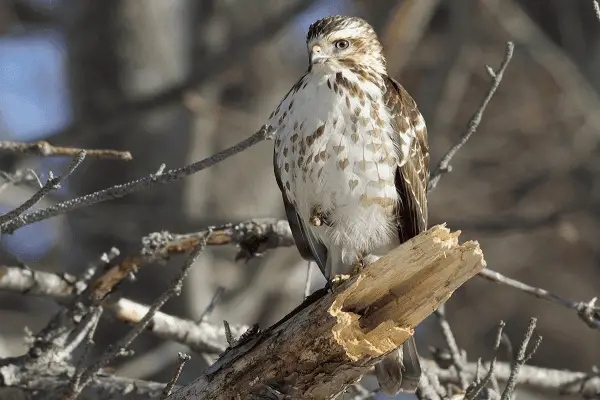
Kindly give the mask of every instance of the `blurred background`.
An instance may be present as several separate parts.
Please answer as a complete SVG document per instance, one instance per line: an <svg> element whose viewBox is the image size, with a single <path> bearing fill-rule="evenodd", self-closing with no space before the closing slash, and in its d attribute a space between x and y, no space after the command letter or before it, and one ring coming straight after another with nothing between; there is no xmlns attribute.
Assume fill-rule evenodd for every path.
<svg viewBox="0 0 600 400"><path fill-rule="evenodd" d="M113 0L5 0L0 3L0 139L17 141L48 140L54 145L130 150L134 161L87 160L60 189L40 203L39 207L154 173L163 162L170 169L204 158L256 132L308 65L304 37L311 21L337 13L363 16L375 27L387 52L390 75L399 80L415 98L427 121L433 164L457 140L488 89L490 80L483 65L497 67L503 58L507 39L516 42L515 54L500 87L485 114L479 130L454 159L452 173L445 176L430 197L430 224L445 222L450 229L463 231L462 238L479 240L489 267L509 276L578 301L600 295L600 26L589 0ZM139 251L142 237L153 231L194 232L209 226L261 217L285 217L272 170L272 142L264 142L212 168L169 186L161 186L25 227L0 241L0 262L11 266L20 261L37 270L79 273L114 245L124 256ZM446 308L459 343L473 360L490 357L496 322L505 319L509 336L517 343L533 315L545 340L530 364L587 371L600 359L600 334L580 322L575 313L476 278L457 291ZM302 301L307 267L294 248L279 249L247 263L233 261L236 248L212 248L204 254L185 283L184 294L165 305L164 312L197 320L220 285L226 290L211 319L270 326ZM25 326L34 331L42 327L58 306L48 300L0 292L0 356L23 354ZM180 347L144 334L134 345L137 354L114 365L117 374L167 382ZM120 290L129 297L148 304L160 294L183 260L177 257L165 266L146 267ZM31 168L45 178L48 170L62 171L70 159L1 155L0 170L10 172ZM19 205L37 189L31 184L5 186L0 194L2 213ZM429 346L444 346L434 320L422 323L416 335L423 356L430 357ZM125 325L102 323L95 339L101 348L127 331ZM182 382L195 377L205 361L195 356L183 371ZM547 399L549 394L528 394L528 399ZM314 289L325 281L315 272Z"/></svg>

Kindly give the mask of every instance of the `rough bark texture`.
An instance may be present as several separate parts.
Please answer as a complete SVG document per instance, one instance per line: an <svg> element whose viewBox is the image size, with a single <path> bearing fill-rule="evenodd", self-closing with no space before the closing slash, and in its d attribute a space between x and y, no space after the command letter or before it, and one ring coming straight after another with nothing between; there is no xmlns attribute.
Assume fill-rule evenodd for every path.
<svg viewBox="0 0 600 400"><path fill-rule="evenodd" d="M454 290L485 267L485 262L477 241L458 244L458 232L451 232L443 226L438 225L405 243L349 280L342 283L329 293L320 292L311 296L300 306L271 328L252 337L242 338L199 378L169 397L174 400L251 398L276 391L283 394L285 398L319 399L330 398L361 377L383 355L396 348L410 337L418 324L449 298Z"/></svg>

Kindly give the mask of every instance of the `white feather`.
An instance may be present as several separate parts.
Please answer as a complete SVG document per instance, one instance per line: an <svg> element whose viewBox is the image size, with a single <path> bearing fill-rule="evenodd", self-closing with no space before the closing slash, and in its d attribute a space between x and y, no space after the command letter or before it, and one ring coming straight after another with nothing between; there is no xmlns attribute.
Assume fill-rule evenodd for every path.
<svg viewBox="0 0 600 400"><path fill-rule="evenodd" d="M394 183L395 172L402 159L393 164L388 161L397 154L392 136L396 134L389 122L385 122L381 129L371 117L372 107L376 107L382 121L391 121L390 115L383 102L383 93L378 85L360 80L361 88L371 96L361 105L358 97L349 96L349 108L344 94L340 96L327 85L333 86L336 71L326 64L314 66L296 93L289 93L268 123L275 129L275 138L280 139L276 148L276 161L284 187L289 181L289 189L285 190L289 199L295 206L305 226L314 231L316 235L328 248L328 263L333 274L348 273L359 255L366 254L382 255L398 244L398 238L394 217L380 204L365 205L364 197L388 199L395 204L399 200ZM306 172L298 165L300 140L311 135L325 123L324 133L315 139L303 158L303 167L310 154L310 166ZM332 226L316 227L310 225L311 210L317 205L332 212L329 216ZM365 126L358 122L358 141L354 133L352 118L356 107L360 107L359 119L365 118ZM359 83L359 77L345 68L342 76L354 83ZM325 160L317 155L325 150L330 156ZM294 134L298 135L296 142L296 152L292 151ZM408 143L401 143L402 151L408 153ZM373 135L373 130L380 130L379 136Z"/></svg>

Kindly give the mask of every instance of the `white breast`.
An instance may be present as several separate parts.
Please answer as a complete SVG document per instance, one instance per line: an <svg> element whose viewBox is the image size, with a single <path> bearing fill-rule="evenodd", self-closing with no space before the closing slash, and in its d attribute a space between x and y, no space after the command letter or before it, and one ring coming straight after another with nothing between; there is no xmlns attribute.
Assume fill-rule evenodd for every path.
<svg viewBox="0 0 600 400"><path fill-rule="evenodd" d="M290 92L270 119L269 124L276 129L276 160L287 196L295 205L306 226L310 226L309 221L313 207L318 206L329 213L329 219L332 224L328 227L311 227L331 252L335 248L340 249L345 263L352 263L356 253L370 252L377 248L386 247L397 242L397 234L393 216L398 197L393 179L398 165L389 113L383 103L382 92L378 85L361 81L362 94L350 89L359 82L359 78L349 71L342 72L346 85L335 72L322 69L308 74L298 87L296 92Z"/></svg>

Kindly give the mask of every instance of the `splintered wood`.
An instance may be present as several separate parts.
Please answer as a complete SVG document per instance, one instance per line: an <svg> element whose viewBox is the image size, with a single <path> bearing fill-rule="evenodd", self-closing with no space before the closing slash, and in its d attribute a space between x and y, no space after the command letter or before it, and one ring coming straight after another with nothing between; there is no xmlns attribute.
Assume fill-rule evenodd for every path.
<svg viewBox="0 0 600 400"><path fill-rule="evenodd" d="M331 398L366 373L381 356L397 348L412 335L416 326L450 297L454 290L485 267L483 255L477 242L458 243L459 232L450 232L444 225L437 225L400 246L356 275L337 286L333 292L313 296L275 325L261 333L241 341L235 348L229 349L198 379L171 395L168 399L243 399L275 392L282 393L285 398L320 399Z"/></svg>

